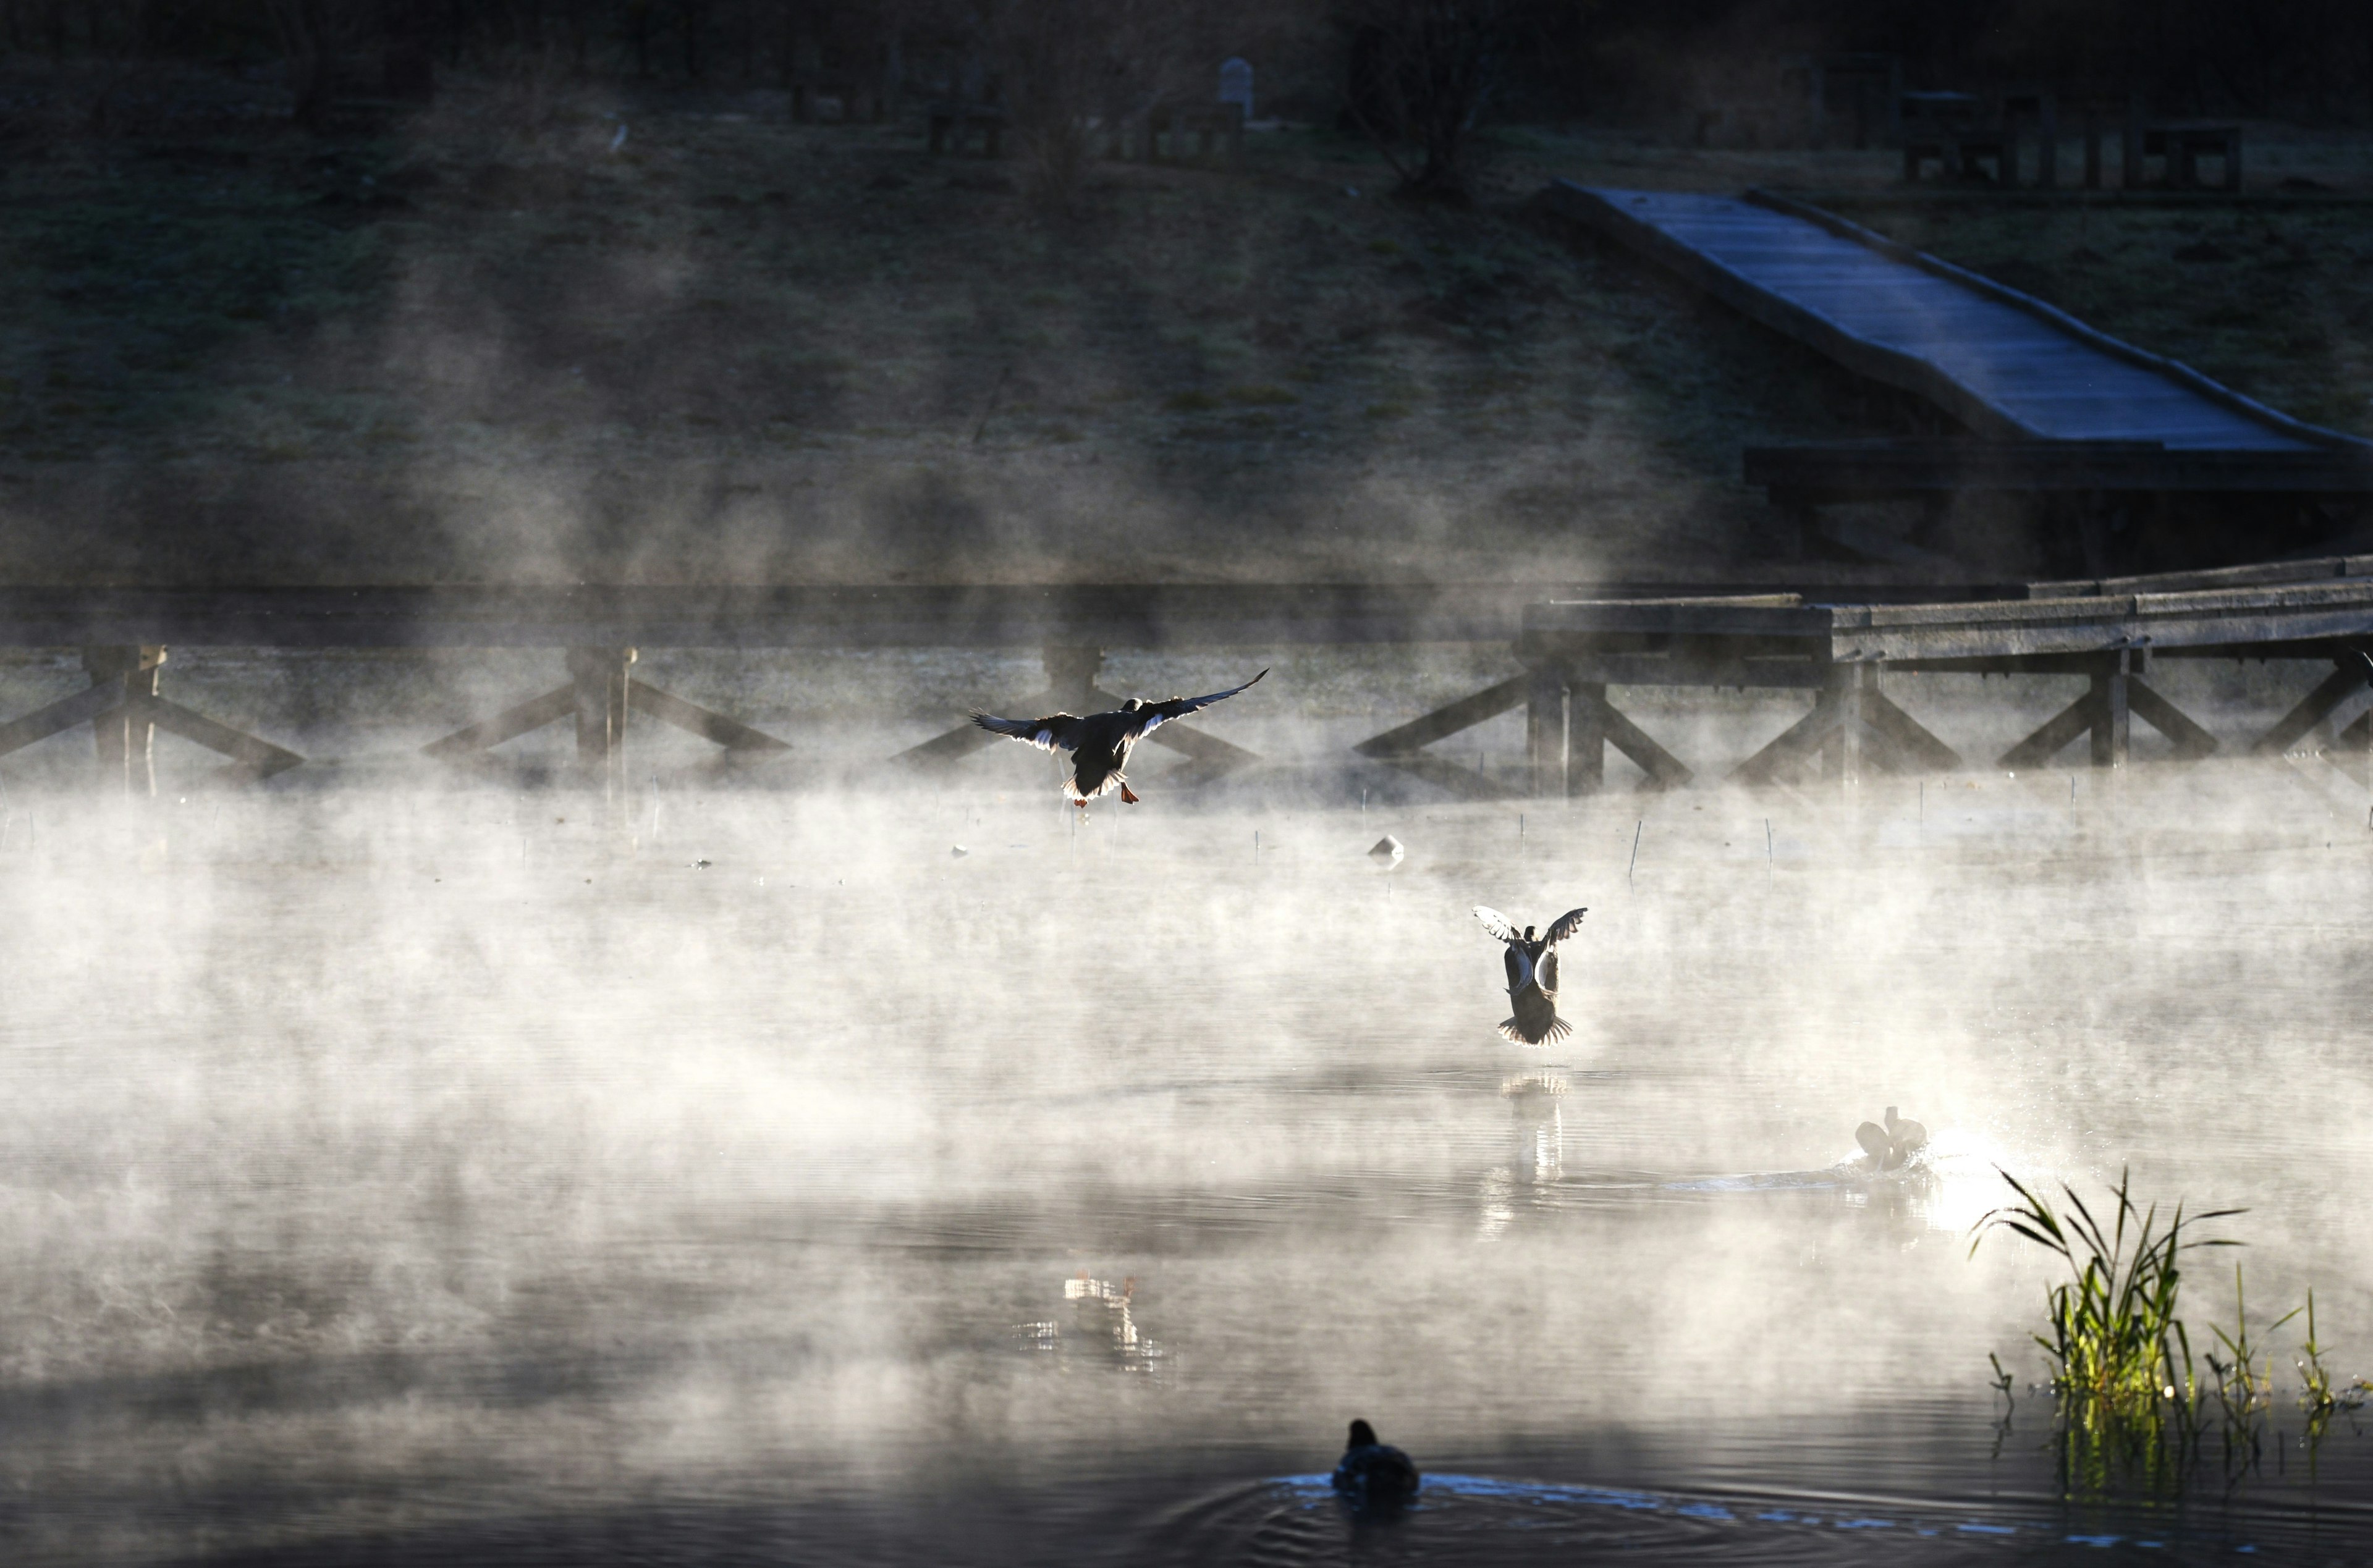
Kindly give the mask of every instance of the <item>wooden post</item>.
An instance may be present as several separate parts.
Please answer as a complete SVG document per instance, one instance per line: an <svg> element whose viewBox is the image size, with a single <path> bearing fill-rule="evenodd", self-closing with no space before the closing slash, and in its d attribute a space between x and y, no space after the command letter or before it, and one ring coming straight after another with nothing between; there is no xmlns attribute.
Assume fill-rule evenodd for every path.
<svg viewBox="0 0 2373 1568"><path fill-rule="evenodd" d="M1841 713L1838 739L1839 782L1850 794L1858 788L1863 771L1864 718L1863 696L1876 672L1857 664L1844 668L1844 680L1840 695Z"/></svg>
<svg viewBox="0 0 2373 1568"><path fill-rule="evenodd" d="M2099 190L2102 183L2102 131L2098 106L2087 105L2084 112L2083 124L2084 148L2084 187L2088 190Z"/></svg>
<svg viewBox="0 0 2373 1568"><path fill-rule="evenodd" d="M1526 741L1531 796L1563 797L1567 793L1568 742L1568 700L1564 669L1554 663L1536 667L1529 672L1526 714Z"/></svg>
<svg viewBox="0 0 2373 1568"><path fill-rule="evenodd" d="M1051 645L1042 648L1042 661L1048 683L1048 698L1053 705L1051 711L1063 711L1083 715L1095 711L1094 691L1105 656L1102 648L1070 645Z"/></svg>
<svg viewBox="0 0 2373 1568"><path fill-rule="evenodd" d="M2131 715L2129 685L2132 652L2122 650L2103 656L2102 664L2091 676L2090 751L2093 767L2122 769L2128 762Z"/></svg>
<svg viewBox="0 0 2373 1568"><path fill-rule="evenodd" d="M1863 728L1864 718L1862 697L1870 671L1857 664L1841 664L1832 667L1830 683L1817 694L1817 712L1826 706L1837 715L1835 726L1822 746L1825 777L1850 791L1859 784L1863 763Z"/></svg>
<svg viewBox="0 0 2373 1568"><path fill-rule="evenodd" d="M629 669L638 656L635 648L573 648L567 652L567 664L573 686L578 752L581 761L601 764L605 800L621 807L625 799L625 739L629 711Z"/></svg>
<svg viewBox="0 0 2373 1568"><path fill-rule="evenodd" d="M1569 687L1567 705L1569 714L1565 780L1568 796L1598 794L1605 786L1606 728L1601 714L1607 692L1605 683L1578 683Z"/></svg>
<svg viewBox="0 0 2373 1568"><path fill-rule="evenodd" d="M2122 186L2128 190L2140 190L2144 183L2145 144L2145 138L2144 95L2136 92L2130 95L2124 124L2122 155Z"/></svg>
<svg viewBox="0 0 2373 1568"><path fill-rule="evenodd" d="M2039 112L2039 148L2037 183L2038 189L2049 191L2057 188L2057 160L2058 127L2055 98L2049 91L2040 95Z"/></svg>
<svg viewBox="0 0 2373 1568"><path fill-rule="evenodd" d="M83 663L94 687L109 687L122 692L122 701L92 721L102 791L131 797L155 796L153 752L155 723L144 701L158 696L160 668L167 656L163 646L91 646L84 649Z"/></svg>

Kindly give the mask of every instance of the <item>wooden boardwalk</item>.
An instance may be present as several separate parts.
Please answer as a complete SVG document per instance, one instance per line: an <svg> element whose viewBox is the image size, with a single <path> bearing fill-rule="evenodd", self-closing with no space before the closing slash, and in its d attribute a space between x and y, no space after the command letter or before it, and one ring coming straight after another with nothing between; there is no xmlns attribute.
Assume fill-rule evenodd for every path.
<svg viewBox="0 0 2373 1568"><path fill-rule="evenodd" d="M1818 350L1856 373L1926 398L1981 437L2032 442L2145 443L2174 451L2293 452L2363 448L2366 444L2268 409L2189 368L2105 335L2044 303L1815 209L1757 192L1739 197L1689 192L1592 189L1559 180L1543 196L1550 207L1654 260L1763 323Z"/></svg>

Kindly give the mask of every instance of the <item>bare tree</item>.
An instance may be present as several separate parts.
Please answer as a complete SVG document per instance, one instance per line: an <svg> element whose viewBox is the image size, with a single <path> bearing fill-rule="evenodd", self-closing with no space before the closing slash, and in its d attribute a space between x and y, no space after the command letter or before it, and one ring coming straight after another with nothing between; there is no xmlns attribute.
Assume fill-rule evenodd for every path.
<svg viewBox="0 0 2373 1568"><path fill-rule="evenodd" d="M1352 31L1348 112L1400 176L1407 194L1465 205L1470 201L1479 120L1502 81L1506 55L1518 30L1520 0L1349 0L1344 15Z"/></svg>
<svg viewBox="0 0 2373 1568"><path fill-rule="evenodd" d="M295 99L294 118L308 128L318 128L327 115L338 58L368 34L380 9L376 0L263 0L285 58Z"/></svg>
<svg viewBox="0 0 2373 1568"><path fill-rule="evenodd" d="M1198 80L1216 61L1208 41L1217 7L1181 0L993 0L986 14L986 41L998 69L1029 193L1045 204L1063 208L1074 201L1097 142Z"/></svg>

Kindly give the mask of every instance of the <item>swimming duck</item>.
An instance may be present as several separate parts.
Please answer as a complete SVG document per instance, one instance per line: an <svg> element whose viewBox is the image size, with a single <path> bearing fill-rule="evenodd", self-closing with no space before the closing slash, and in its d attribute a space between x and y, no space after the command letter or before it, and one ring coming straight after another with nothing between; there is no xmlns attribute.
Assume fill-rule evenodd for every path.
<svg viewBox="0 0 2373 1568"><path fill-rule="evenodd" d="M1376 1513L1393 1510L1415 1498L1420 1486L1420 1472L1407 1455L1398 1448L1382 1444L1371 1424L1362 1418L1350 1422L1347 1447L1331 1478L1334 1490L1355 1510Z"/></svg>
<svg viewBox="0 0 2373 1568"><path fill-rule="evenodd" d="M1900 1168L1928 1144L1927 1129L1916 1121L1899 1119L1896 1106L1886 1107L1883 1124L1864 1121L1856 1128L1855 1138L1876 1169L1884 1171Z"/></svg>
<svg viewBox="0 0 2373 1568"><path fill-rule="evenodd" d="M1559 917L1538 939L1534 927L1527 925L1520 935L1506 917L1486 906L1476 906L1473 912L1493 936L1506 945L1504 961L1514 1016L1498 1026L1498 1032L1510 1041L1540 1045L1570 1035L1571 1027L1556 1016L1559 971L1556 947L1578 930L1587 909L1576 908Z"/></svg>
<svg viewBox="0 0 2373 1568"><path fill-rule="evenodd" d="M1061 713L1037 719L1015 720L976 712L971 721L984 729L1051 751L1070 751L1073 770L1062 786L1067 797L1084 810L1088 801L1116 787L1124 803L1136 804L1140 799L1128 787L1123 772L1131 747L1164 722L1186 715L1242 692L1268 674L1267 668L1239 687L1198 697L1178 697L1152 703L1131 697L1117 710L1082 717Z"/></svg>

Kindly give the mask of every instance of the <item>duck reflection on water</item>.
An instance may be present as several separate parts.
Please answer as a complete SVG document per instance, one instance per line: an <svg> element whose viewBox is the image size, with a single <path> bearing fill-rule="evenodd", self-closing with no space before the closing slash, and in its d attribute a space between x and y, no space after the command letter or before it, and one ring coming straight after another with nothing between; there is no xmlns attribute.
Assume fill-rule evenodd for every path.
<svg viewBox="0 0 2373 1568"><path fill-rule="evenodd" d="M1568 1086L1564 1075L1544 1069L1522 1074L1504 1081L1500 1093L1509 1102L1512 1115L1511 1174L1518 1180L1539 1186L1554 1185L1561 1174L1563 1134L1561 1102Z"/></svg>
<svg viewBox="0 0 2373 1568"><path fill-rule="evenodd" d="M1126 1277L1117 1286L1082 1272L1065 1282L1063 1297L1070 1309L1068 1329L1060 1318L1016 1325L1013 1337L1025 1348L1057 1356L1089 1355L1125 1371L1149 1374L1159 1371L1169 1353L1167 1348L1141 1332L1133 1316L1137 1280Z"/></svg>
<svg viewBox="0 0 2373 1568"><path fill-rule="evenodd" d="M1505 1079L1500 1092L1510 1107L1511 1120L1507 1164L1491 1166L1483 1173L1480 1194L1479 1235L1487 1239L1504 1232L1514 1220L1518 1191L1528 1191L1537 1199L1547 1198L1562 1175L1563 1131L1561 1100L1568 1087L1564 1074L1552 1070L1537 1070Z"/></svg>

